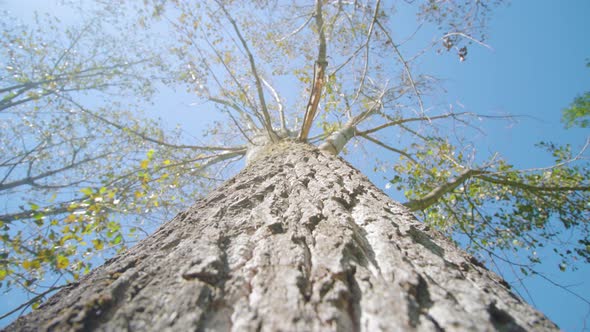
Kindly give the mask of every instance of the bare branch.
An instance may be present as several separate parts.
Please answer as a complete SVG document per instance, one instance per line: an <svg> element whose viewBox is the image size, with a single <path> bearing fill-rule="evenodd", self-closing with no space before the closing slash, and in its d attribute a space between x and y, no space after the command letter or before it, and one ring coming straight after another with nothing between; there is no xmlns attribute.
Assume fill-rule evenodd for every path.
<svg viewBox="0 0 590 332"><path fill-rule="evenodd" d="M35 296L29 300L24 303L23 303L14 309L0 316L0 320L5 318L20 310L29 306L45 297L47 295L57 290L68 287L78 284L77 282L73 282L73 283L66 284L64 285L51 287L47 290Z"/></svg>
<svg viewBox="0 0 590 332"><path fill-rule="evenodd" d="M356 134L361 135L370 134L376 132L385 128L409 122L424 121L428 121L452 117L453 118L462 115L467 114L471 114L467 112L463 112L461 113L452 113L441 115L429 117L425 116L421 117L405 118L394 120L376 127L374 128L359 132Z"/></svg>
<svg viewBox="0 0 590 332"><path fill-rule="evenodd" d="M468 39L488 49L493 51L493 48L489 45L475 38L474 38L467 34L462 32L452 32L446 34L442 37L439 40L439 41L449 37L452 36L460 36L464 38Z"/></svg>
<svg viewBox="0 0 590 332"><path fill-rule="evenodd" d="M208 100L231 108L238 112L239 115L243 117L251 128L248 128L254 131L259 131L260 129L256 125L253 120L247 112L241 108L236 103L216 97L208 96Z"/></svg>
<svg viewBox="0 0 590 332"><path fill-rule="evenodd" d="M310 21L314 18L314 17L313 13L312 15L309 15L308 19L299 27L295 30L287 35L277 40L274 41L279 42L280 42L285 40L295 35L301 31L304 27L308 25Z"/></svg>
<svg viewBox="0 0 590 332"><path fill-rule="evenodd" d="M309 100L306 109L303 122L299 136L299 140L306 141L308 136L316 114L325 80L325 70L327 66L326 53L326 39L324 29L324 24L322 14L322 0L316 0L316 8L315 15L319 38L318 57L314 66L314 72L313 85L311 91Z"/></svg>
<svg viewBox="0 0 590 332"><path fill-rule="evenodd" d="M245 139L251 144L253 144L253 143L249 137L241 127L239 123L231 113L232 112L227 111L228 116L229 116L234 123L234 124L240 132Z"/></svg>
<svg viewBox="0 0 590 332"><path fill-rule="evenodd" d="M369 27L367 34L365 45L365 63L363 71L356 94L352 101L353 105L358 98L360 94L365 81L368 70L369 62L370 50L369 46L371 37L373 33L374 26L377 21L377 16L379 12L380 0L376 2L372 20Z"/></svg>
<svg viewBox="0 0 590 332"><path fill-rule="evenodd" d="M394 148L374 138L373 138L367 134L362 134L364 135L356 135L362 137L386 149L399 154L405 157L411 161L415 164L419 164L418 163L411 155L406 152L405 151Z"/></svg>
<svg viewBox="0 0 590 332"><path fill-rule="evenodd" d="M425 112L424 107L424 103L423 103L421 95L418 90L415 82L413 78L408 64L405 60L400 51L398 47L393 40L391 36L385 27L377 20L377 24L385 34L393 48L398 58L403 65L407 76L410 83L418 100L419 105L422 115Z"/></svg>
<svg viewBox="0 0 590 332"><path fill-rule="evenodd" d="M279 109L278 109L280 121L281 129L283 130L287 130L286 120L285 119L284 108L279 96L275 89L262 77L261 78L261 79L264 84L269 90L273 96L277 104Z"/></svg>
<svg viewBox="0 0 590 332"><path fill-rule="evenodd" d="M25 178L4 184L0 184L0 191L8 190L9 189L23 185L35 185L35 181L48 177L61 172L66 171L73 168L96 160L105 157L111 153L106 153L91 158L87 158L77 162L73 162L66 166L48 171L32 176L29 175ZM28 166L32 167L32 163Z"/></svg>
<svg viewBox="0 0 590 332"><path fill-rule="evenodd" d="M109 120L106 118L87 109L81 105L70 98L62 95L59 95L63 98L69 101L73 104L79 109L83 112L90 115L95 118L116 128L125 132L129 132L141 138L154 143L164 146L173 148L184 149L200 150L207 151L234 151L242 149L241 147L227 147L207 146L179 145L170 143L157 139L150 137L143 133L136 131L132 130L132 129Z"/></svg>
<svg viewBox="0 0 590 332"><path fill-rule="evenodd" d="M249 61L252 73L255 79L256 87L261 108L262 113L264 118L264 126L267 131L269 137L272 141L276 141L276 135L272 128L272 121L269 113L267 107L264 96L264 92L262 86L261 79L257 71L255 63L254 58L249 48L238 27L236 22L227 10L221 1L217 0L217 2L220 7L233 27L239 39L247 54Z"/></svg>

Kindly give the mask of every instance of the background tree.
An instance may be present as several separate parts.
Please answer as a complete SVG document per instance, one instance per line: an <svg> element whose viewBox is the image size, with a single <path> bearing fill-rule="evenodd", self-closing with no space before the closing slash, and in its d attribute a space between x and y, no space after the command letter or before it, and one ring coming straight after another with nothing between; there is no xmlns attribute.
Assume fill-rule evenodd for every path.
<svg viewBox="0 0 590 332"><path fill-rule="evenodd" d="M229 2L196 3L180 1L156 2L138 11L141 15L132 22L150 32L166 26L173 57L162 57L157 48L137 54L155 54L149 61L125 59L123 69L146 73L141 65L172 70L173 81L182 84L226 117L206 131L207 143L194 145L182 141L178 134L166 135L154 124L147 124L135 115L124 119L119 107L88 107L77 101L78 94L55 94L55 87L42 88L39 96L24 97L28 91L18 84L53 84L36 78L8 85L3 102L7 109L25 106L28 102L56 98L93 122L89 128L110 130L88 146L112 149L77 160L76 145L66 161L50 162L62 166L45 171L34 172L35 163L25 158L20 164L22 171L11 171L14 161L6 161L7 176L13 174L7 183L44 193L45 203L56 191L43 191L34 184L62 171L82 170L81 165L89 165L81 179L59 184L68 189L71 196L57 194L59 204L45 205L24 201L25 212L11 212L0 218L5 224L5 277L28 282L41 279L28 273L48 267L75 272L84 266L70 258L84 253L84 237L75 233L87 231L96 250L107 244L116 245L125 241L119 223L113 221L119 213L142 215L145 211L169 207L182 208L176 197L191 197L198 186L191 175L195 174L207 180L228 162L242 158L266 143L293 136L319 145L322 150L333 154L346 153L345 146L365 142L391 153L385 159L397 173L390 185L403 191L408 201L403 203L429 223L451 235L466 234L468 249L500 260L499 251L536 248L562 231L553 227L557 216L565 228L576 228L579 238L563 247L564 268L577 259L588 259L587 233L588 169L576 162L584 153L544 143L557 160L555 166L533 170L518 170L493 153L488 159L476 159L471 143L451 128L458 125L469 126L473 119L491 116L429 108L428 96L437 92L438 82L427 75L422 75L413 67L420 55L429 50L454 52L459 60L464 61L472 44L484 45L481 27L491 6L476 2L422 2L418 11L420 20L435 23L443 32L424 50L405 55L403 40L394 39L392 15L397 4L374 2L342 2L286 5L273 2L258 2L250 6ZM40 233L33 225L36 220L49 234L60 228L58 247L70 249L57 252L19 249L26 241L19 240L19 229L11 221L28 220L23 229ZM18 159L38 150L28 146L7 154ZM74 220L88 222L88 226L73 229L66 224ZM120 68L110 76L124 81L128 74ZM60 130L69 142L78 140L69 130ZM526 273L536 273L529 263L518 266ZM93 171L113 165L103 178ZM48 228L42 217L59 216ZM147 81L133 80L127 83L145 88ZM46 142L48 134L24 141ZM120 164L113 164L110 153L119 156ZM55 240L48 237L48 248L55 248ZM96 83L78 89L98 89ZM34 243L44 244L44 237L34 238ZM103 238L94 235L96 230L106 232ZM107 38L127 42L133 38ZM35 120L35 126L45 128L40 120ZM172 186L181 192L164 191ZM93 65L74 71L82 73ZM530 263L539 260L531 255Z"/></svg>

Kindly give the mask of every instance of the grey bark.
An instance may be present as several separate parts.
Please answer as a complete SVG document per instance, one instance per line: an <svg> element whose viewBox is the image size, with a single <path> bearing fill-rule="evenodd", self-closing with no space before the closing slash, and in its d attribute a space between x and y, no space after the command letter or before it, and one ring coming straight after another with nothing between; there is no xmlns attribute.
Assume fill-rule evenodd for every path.
<svg viewBox="0 0 590 332"><path fill-rule="evenodd" d="M267 146L247 168L186 211L177 216L130 250L109 260L76 283L54 295L36 311L19 319L6 329L20 331L56 330L141 331L523 331L557 330L556 326L540 313L511 293L507 284L439 233L419 222L400 204L394 202L345 161L304 144L285 142Z"/></svg>

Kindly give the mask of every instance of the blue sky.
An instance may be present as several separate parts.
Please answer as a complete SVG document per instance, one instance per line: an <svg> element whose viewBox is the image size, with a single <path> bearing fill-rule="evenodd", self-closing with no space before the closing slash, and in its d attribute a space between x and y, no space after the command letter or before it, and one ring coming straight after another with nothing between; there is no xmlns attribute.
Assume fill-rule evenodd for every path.
<svg viewBox="0 0 590 332"><path fill-rule="evenodd" d="M444 85L447 93L436 98L437 103L461 105L468 111L489 114L517 114L530 116L508 126L506 122L495 122L485 125L486 135L478 138L482 146L488 147L489 151L499 151L504 157L522 168L548 166L552 163L548 155L534 148L534 144L542 140L581 146L590 135L590 130L575 128L565 130L560 122L561 110L568 105L577 94L590 90L590 69L585 67L586 59L590 58L590 46L588 42L590 1L584 0L554 1L544 0L515 0L508 6L504 6L494 12L490 24L487 42L494 50L470 45L467 61L459 62L456 55L451 53L428 57L419 64L420 72L431 72L444 79ZM582 331L585 320L590 328L590 307L572 295L538 277L525 280L524 284L532 296L528 300L566 331ZM555 261L548 259L540 269L550 278L564 285L573 285L570 290L590 299L590 267L584 266L574 272L559 272ZM190 96L183 100L168 95L164 95L155 102L159 105L167 104L167 109L176 111L172 114L168 113L165 119L171 127L175 125L174 119L183 118L190 122L197 123L202 121L195 113ZM7 8L16 16L25 16L35 8L47 6L48 1L34 1L0 0L0 8ZM0 314L17 305L22 298L9 293L0 300ZM373 180L383 189L384 183L382 178L375 176ZM515 287L521 294L525 292L521 285ZM195 128L185 127L188 132ZM8 322L2 321L0 326Z"/></svg>

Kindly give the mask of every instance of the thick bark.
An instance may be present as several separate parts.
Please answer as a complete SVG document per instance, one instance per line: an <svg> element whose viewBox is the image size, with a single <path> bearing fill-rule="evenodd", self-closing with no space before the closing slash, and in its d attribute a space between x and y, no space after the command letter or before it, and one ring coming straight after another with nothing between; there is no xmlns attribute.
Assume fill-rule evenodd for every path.
<svg viewBox="0 0 590 332"><path fill-rule="evenodd" d="M493 331L556 330L554 324L510 292L506 283L444 237L413 218L406 208L392 201L356 170L339 158L325 154L308 145L285 142L268 146L245 170L124 254L111 259L75 284L59 292L34 312L16 321L8 330L121 330L186 331L190 330L241 331L408 331L418 330L447 331L464 330Z"/></svg>

